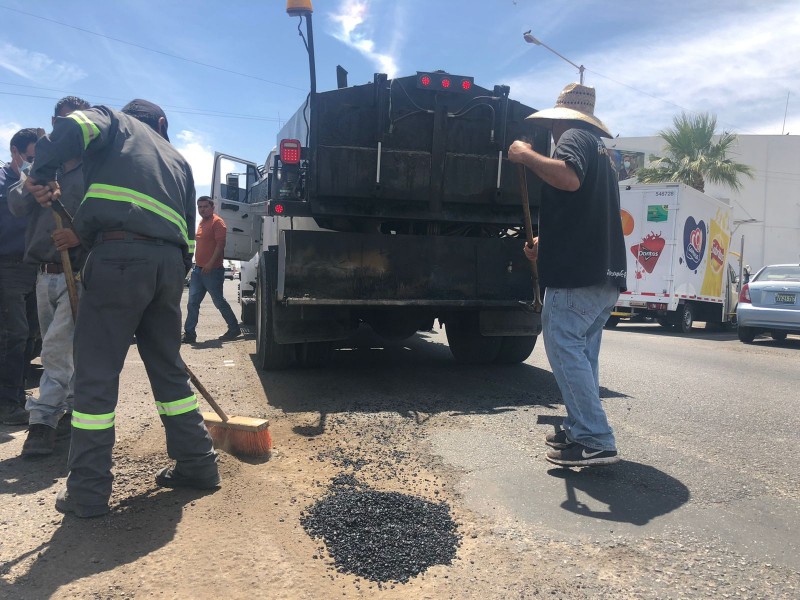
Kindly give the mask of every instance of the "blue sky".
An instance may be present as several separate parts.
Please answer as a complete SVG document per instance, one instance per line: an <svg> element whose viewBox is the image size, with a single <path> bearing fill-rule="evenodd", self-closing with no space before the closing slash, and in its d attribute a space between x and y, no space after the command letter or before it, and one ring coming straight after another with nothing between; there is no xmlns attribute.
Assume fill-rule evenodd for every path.
<svg viewBox="0 0 800 600"><path fill-rule="evenodd" d="M442 69L455 74L474 76L477 84L491 89L495 84L510 84L512 97L536 108L550 107L565 84L578 80L577 70L544 48L525 43L521 34L528 31L573 62L586 66L585 83L598 89L596 113L616 135L653 136L682 110L715 112L720 128L742 134L800 134L800 3L795 0L621 0L613 3L590 0L316 0L313 17L319 91L334 88L337 63L349 71L349 84L368 83L376 70L401 77L422 70ZM308 88L307 58L297 30L298 19L287 16L282 0L178 1L0 0L0 159L8 160L9 137L21 127L49 127L54 101L65 95L79 95L94 103L119 108L135 96L159 103L168 115L172 141L192 163L199 191L207 190L214 150L262 163L275 142L278 125L300 107Z"/></svg>

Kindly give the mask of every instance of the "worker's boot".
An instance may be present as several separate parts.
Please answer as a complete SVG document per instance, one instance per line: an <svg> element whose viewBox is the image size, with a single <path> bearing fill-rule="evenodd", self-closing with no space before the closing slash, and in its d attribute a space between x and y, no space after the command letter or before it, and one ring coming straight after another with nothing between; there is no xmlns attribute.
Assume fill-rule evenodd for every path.
<svg viewBox="0 0 800 600"><path fill-rule="evenodd" d="M27 425L29 416L27 411L20 405L16 403L0 404L0 422L5 425Z"/></svg>
<svg viewBox="0 0 800 600"><path fill-rule="evenodd" d="M53 453L55 445L56 433L56 429L44 424L37 423L30 425L27 437L22 447L21 454L24 457L45 456Z"/></svg>
<svg viewBox="0 0 800 600"><path fill-rule="evenodd" d="M108 504L101 504L87 505L78 503L69 496L66 486L57 494L55 506L58 511L65 514L73 514L80 518L92 518L102 516L110 512Z"/></svg>
<svg viewBox="0 0 800 600"><path fill-rule="evenodd" d="M56 441L64 440L70 438L72 433L72 427L71 423L72 415L72 411L65 413L60 419L57 425L56 430Z"/></svg>
<svg viewBox="0 0 800 600"><path fill-rule="evenodd" d="M177 465L171 467L167 467L158 472L155 478L157 485L170 488L181 487L188 487L198 489L212 489L218 487L220 483L220 477L218 472L202 477L198 477L188 476L180 472Z"/></svg>

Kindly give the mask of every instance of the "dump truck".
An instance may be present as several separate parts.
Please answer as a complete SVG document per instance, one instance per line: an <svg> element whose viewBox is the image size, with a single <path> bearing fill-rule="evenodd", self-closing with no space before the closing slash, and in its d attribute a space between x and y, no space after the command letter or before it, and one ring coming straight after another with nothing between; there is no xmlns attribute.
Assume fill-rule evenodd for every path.
<svg viewBox="0 0 800 600"><path fill-rule="evenodd" d="M324 363L334 348L365 323L387 340L401 340L442 323L454 358L463 363L517 363L531 354L541 329L540 315L530 309L533 293L530 265L522 252L525 238L520 180L505 152L514 139L527 139L539 153L549 155L550 133L525 120L534 109L510 98L509 86L481 87L470 77L433 69L395 78L377 72L367 84L348 86L346 70L337 67L337 89L316 91L311 12L299 15L306 20L311 86L307 99L281 129L264 164L216 152L210 192L229 230L225 258L241 261L240 296L243 323L255 325L259 368L278 369L292 365L315 366ZM541 180L528 173L527 201L535 223L540 202Z"/></svg>
<svg viewBox="0 0 800 600"><path fill-rule="evenodd" d="M606 326L615 327L621 319L654 319L664 327L688 334L696 321L727 325L735 322L739 277L732 263L734 253L730 251L732 216L731 205L679 183L620 185L621 216L627 251L627 291L622 293Z"/></svg>

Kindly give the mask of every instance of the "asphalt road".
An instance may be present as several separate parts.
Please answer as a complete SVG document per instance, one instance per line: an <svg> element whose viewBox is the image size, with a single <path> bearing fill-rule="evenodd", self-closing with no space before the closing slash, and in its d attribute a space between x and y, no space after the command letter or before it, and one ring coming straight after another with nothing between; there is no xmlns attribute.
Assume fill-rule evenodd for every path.
<svg viewBox="0 0 800 600"><path fill-rule="evenodd" d="M39 462L17 458L25 432L20 428L0 429L0 598L213 598L498 598L800 598L800 477L792 454L800 441L799 337L780 344L764 338L751 345L740 344L734 333L697 330L688 337L667 332L656 325L624 325L605 333L601 360L601 391L624 460L609 468L558 470L544 460L544 436L565 413L542 346L524 364L507 367L466 367L453 362L442 331L420 333L404 343L386 344L365 329L337 352L328 367L265 373L256 370L254 336L223 343L215 338L225 331L222 319L208 298L202 307L197 344L185 348L182 355L229 413L270 418L275 450L269 461L243 461L221 453L222 488L214 494L186 494L156 489L152 474L168 462L142 363L133 346L121 378L112 512L108 517L87 522L58 516L51 504L65 477L66 446ZM337 569L322 540L310 538L299 523L305 511L327 493L331 482L344 473L373 488L448 503L461 538L455 562L433 566L405 584L379 586ZM235 309L236 282L227 281L225 290ZM202 565L202 577L185 565Z"/></svg>

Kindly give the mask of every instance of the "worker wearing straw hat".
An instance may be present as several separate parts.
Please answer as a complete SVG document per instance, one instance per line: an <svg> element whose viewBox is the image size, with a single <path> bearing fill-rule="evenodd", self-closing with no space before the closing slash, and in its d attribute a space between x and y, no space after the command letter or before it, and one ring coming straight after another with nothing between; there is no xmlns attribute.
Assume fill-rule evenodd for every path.
<svg viewBox="0 0 800 600"><path fill-rule="evenodd" d="M546 455L548 461L563 466L586 466L610 464L620 461L615 439L599 397L598 358L603 327L626 281L626 259L620 215L619 193L616 173L601 137L612 137L608 128L594 115L595 89L574 82L563 89L554 108L539 111L529 116L535 123L551 130L555 146L553 158L536 153L526 142L515 141L508 150L509 160L527 167L543 180L538 236L533 248L524 248L529 260L537 260L542 286L546 288L542 316L543 334L547 356L561 392L567 413L562 429L546 436L545 442L550 448Z"/></svg>

